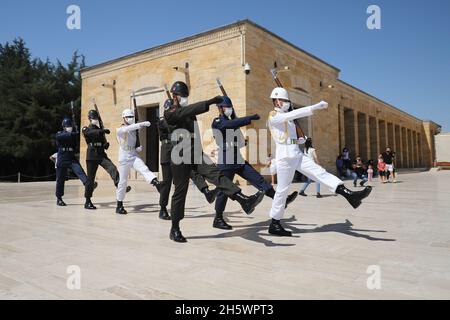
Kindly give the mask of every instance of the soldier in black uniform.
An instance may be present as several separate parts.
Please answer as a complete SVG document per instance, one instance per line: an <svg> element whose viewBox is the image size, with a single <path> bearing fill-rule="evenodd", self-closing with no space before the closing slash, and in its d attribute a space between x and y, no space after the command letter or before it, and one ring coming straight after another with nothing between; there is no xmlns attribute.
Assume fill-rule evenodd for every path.
<svg viewBox="0 0 450 320"><path fill-rule="evenodd" d="M158 128L161 145L161 156L160 161L162 169L163 179L160 196L160 210L159 217L164 220L169 220L171 219L168 213L167 208L171 187L173 179L171 167L171 154L174 144L171 140L171 133L173 129L173 126L169 126L163 117L160 117L158 124ZM206 199L209 203L213 203L215 200L218 192L217 188L211 191L203 176L193 170L190 177L198 189L204 194ZM168 99L164 105L164 109L167 110L172 106L174 100Z"/></svg>
<svg viewBox="0 0 450 320"><path fill-rule="evenodd" d="M106 139L106 134L110 134L110 130L106 129L100 129L99 118L99 113L95 110L89 110L88 117L90 121L90 125L82 129L87 145L87 153L86 158L88 182L87 182L85 190L85 199L86 197L85 209L94 210L97 208L92 204L91 199L93 194L95 177L99 165L105 169L111 177L117 189L119 181L119 174L117 168L108 157L105 151L109 148L109 144ZM128 186L127 191L128 192L132 189Z"/></svg>
<svg viewBox="0 0 450 320"><path fill-rule="evenodd" d="M62 123L63 131L58 132L56 135L56 142L58 149L56 160L56 188L57 206L66 206L65 202L62 199L64 192L64 187L67 176L67 172L69 168L77 175L85 186L87 183L88 179L78 160L76 159L75 155L78 145L77 139L80 132L73 131L73 124L71 118L64 118ZM93 187L95 188L95 183Z"/></svg>
<svg viewBox="0 0 450 320"><path fill-rule="evenodd" d="M248 214L252 213L257 205L261 202L265 193L261 191L249 197L243 194L240 189L221 173L217 166L203 153L201 143L200 134L198 128L196 116L208 112L211 104L220 104L223 100L220 96L207 101L203 101L192 105L188 105L189 90L187 86L184 82L175 82L171 88L171 92L174 97L174 105L164 112L164 116L168 124L174 126L174 131L172 134L172 141L175 141L175 149L171 158L172 171L175 187L175 191L172 197L171 213L172 219L172 227L169 238L179 243L188 241L183 236L180 229L179 223L184 217L186 196L188 189L191 171L195 170L231 199L239 202L244 211ZM174 158L174 154L180 156Z"/></svg>

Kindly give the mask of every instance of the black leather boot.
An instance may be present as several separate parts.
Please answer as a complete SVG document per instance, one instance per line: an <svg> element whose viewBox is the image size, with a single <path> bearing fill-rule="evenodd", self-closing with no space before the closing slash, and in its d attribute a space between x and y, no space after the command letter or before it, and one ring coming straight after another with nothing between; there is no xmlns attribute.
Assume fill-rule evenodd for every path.
<svg viewBox="0 0 450 320"><path fill-rule="evenodd" d="M86 201L84 207L85 209L90 210L95 210L97 209L93 204L91 201L91 199L86 199Z"/></svg>
<svg viewBox="0 0 450 320"><path fill-rule="evenodd" d="M170 239L176 242L181 243L186 243L187 241L185 237L182 234L180 229L176 229L172 228L170 232Z"/></svg>
<svg viewBox="0 0 450 320"><path fill-rule="evenodd" d="M162 184L163 183L159 182L157 178L156 178L152 180L151 184L156 188L159 193L161 192Z"/></svg>
<svg viewBox="0 0 450 320"><path fill-rule="evenodd" d="M216 187L213 191L209 190L209 188L205 188L203 191L203 195L204 194L207 201L207 202L211 204L212 203L215 201L219 190Z"/></svg>
<svg viewBox="0 0 450 320"><path fill-rule="evenodd" d="M116 214L126 215L127 213L127 212L124 207L122 201L117 201Z"/></svg>
<svg viewBox="0 0 450 320"><path fill-rule="evenodd" d="M216 216L213 223L213 227L218 229L227 230L232 230L232 226L231 226L228 224L226 222L223 218L223 215L221 214L216 213Z"/></svg>
<svg viewBox="0 0 450 320"><path fill-rule="evenodd" d="M271 225L270 225L269 229L269 233L273 235L284 237L291 237L292 235L292 233L291 232L284 229L279 220L272 219Z"/></svg>
<svg viewBox="0 0 450 320"><path fill-rule="evenodd" d="M159 214L159 218L163 220L171 220L171 218L168 212L166 207L161 207Z"/></svg>
<svg viewBox="0 0 450 320"><path fill-rule="evenodd" d="M287 197L285 208L287 208L289 204L293 202L297 197L299 193L297 192L293 192L292 194Z"/></svg>
<svg viewBox="0 0 450 320"><path fill-rule="evenodd" d="M57 206L59 206L63 207L67 206L66 203L61 199L63 198L58 198L57 201Z"/></svg>
<svg viewBox="0 0 450 320"><path fill-rule="evenodd" d="M307 194L303 191L302 191L298 194L304 197L307 197Z"/></svg>
<svg viewBox="0 0 450 320"><path fill-rule="evenodd" d="M368 197L372 190L372 188L371 187L367 187L362 191L357 191L357 192L347 189L344 185L340 185L336 190L336 193L343 196L351 205L354 209L356 209L361 205L361 201L365 198Z"/></svg>
<svg viewBox="0 0 450 320"><path fill-rule="evenodd" d="M273 187L272 188L266 191L265 194L267 196L272 199L274 198L276 192L275 191Z"/></svg>
<svg viewBox="0 0 450 320"><path fill-rule="evenodd" d="M234 200L238 202L239 202L242 208L247 215L250 215L254 210L257 205L263 200L265 192L264 191L260 191L255 194L251 196L250 197L245 195L240 192L234 195L233 201Z"/></svg>

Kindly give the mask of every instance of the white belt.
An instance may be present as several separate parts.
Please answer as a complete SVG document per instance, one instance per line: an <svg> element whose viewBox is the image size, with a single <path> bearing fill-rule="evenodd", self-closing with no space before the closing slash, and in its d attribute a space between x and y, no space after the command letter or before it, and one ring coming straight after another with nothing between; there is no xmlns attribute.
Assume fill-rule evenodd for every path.
<svg viewBox="0 0 450 320"><path fill-rule="evenodd" d="M227 148L232 147L239 147L239 143L237 142L226 142L225 145Z"/></svg>
<svg viewBox="0 0 450 320"><path fill-rule="evenodd" d="M122 150L127 151L135 151L136 149L135 147L127 146L121 146Z"/></svg>
<svg viewBox="0 0 450 320"><path fill-rule="evenodd" d="M287 145L298 145L302 144L300 140L298 139L287 139L286 141L280 142L278 140L278 144Z"/></svg>
<svg viewBox="0 0 450 320"><path fill-rule="evenodd" d="M97 143L89 143L89 146L94 147L102 147L103 145L103 143L99 142Z"/></svg>

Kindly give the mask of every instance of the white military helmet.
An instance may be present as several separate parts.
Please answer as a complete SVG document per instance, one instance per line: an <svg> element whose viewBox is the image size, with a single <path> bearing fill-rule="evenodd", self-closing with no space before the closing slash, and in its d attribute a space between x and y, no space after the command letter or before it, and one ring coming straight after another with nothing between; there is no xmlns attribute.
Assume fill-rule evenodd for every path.
<svg viewBox="0 0 450 320"><path fill-rule="evenodd" d="M290 100L289 95L286 89L280 87L276 87L272 92L270 98L273 99L277 99Z"/></svg>
<svg viewBox="0 0 450 320"><path fill-rule="evenodd" d="M130 117L134 117L135 115L134 116L134 111L130 109L125 109L122 113L122 117L125 118Z"/></svg>

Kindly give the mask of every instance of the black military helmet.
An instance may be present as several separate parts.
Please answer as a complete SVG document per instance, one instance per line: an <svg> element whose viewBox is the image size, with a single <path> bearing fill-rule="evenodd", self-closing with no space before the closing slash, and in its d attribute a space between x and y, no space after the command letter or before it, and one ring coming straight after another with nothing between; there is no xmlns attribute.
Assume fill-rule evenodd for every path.
<svg viewBox="0 0 450 320"><path fill-rule="evenodd" d="M176 81L172 86L170 92L173 94L183 97L188 97L189 95L189 91L188 87L185 82L180 81Z"/></svg>
<svg viewBox="0 0 450 320"><path fill-rule="evenodd" d="M70 118L66 117L65 117L62 122L62 127L64 128L71 127L73 126L72 121Z"/></svg>
<svg viewBox="0 0 450 320"><path fill-rule="evenodd" d="M97 111L95 110L90 110L88 113L88 119L91 120L97 120L99 119L99 115Z"/></svg>
<svg viewBox="0 0 450 320"><path fill-rule="evenodd" d="M174 102L173 99L167 99L164 104L164 110L167 110L171 108L172 107Z"/></svg>

